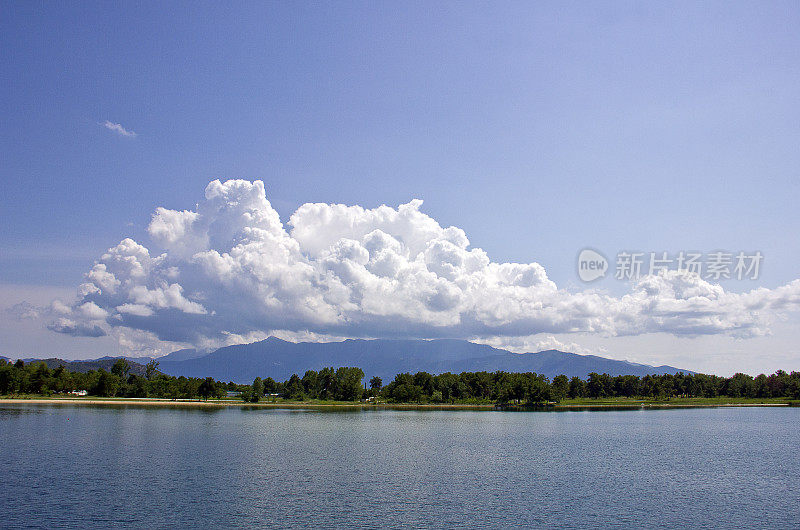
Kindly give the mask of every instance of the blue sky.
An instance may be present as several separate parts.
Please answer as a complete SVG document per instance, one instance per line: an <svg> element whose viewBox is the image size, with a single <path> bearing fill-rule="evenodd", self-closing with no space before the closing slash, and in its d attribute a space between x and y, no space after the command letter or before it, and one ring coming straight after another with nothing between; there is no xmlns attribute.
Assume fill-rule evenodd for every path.
<svg viewBox="0 0 800 530"><path fill-rule="evenodd" d="M80 3L1 2L0 13L1 122L0 279L9 304L73 292L102 253L126 236L153 248L147 227L155 208L194 209L211 179L263 179L268 200L285 222L302 203L339 203L372 208L423 199L422 211L445 227L456 225L495 262L538 262L561 289L584 289L575 274L575 255L587 245L613 256L617 251L760 250L765 258L759 280L722 282L726 290L774 289L800 277L798 244L800 181L800 9L795 2L739 2L345 3ZM688 367L726 372L733 367L755 370L765 348L783 355L764 365L800 369L794 319L774 326L774 337L705 344L710 338L674 339L659 335L604 341L589 334L568 340L596 352L648 361L677 362L667 354L678 346L700 357L726 349L740 353L712 361L678 357ZM106 353L115 346L106 338L91 340L19 328L4 323L0 353ZM629 291L627 284L609 279L599 285L617 297ZM107 120L137 134L126 137L101 125Z"/></svg>

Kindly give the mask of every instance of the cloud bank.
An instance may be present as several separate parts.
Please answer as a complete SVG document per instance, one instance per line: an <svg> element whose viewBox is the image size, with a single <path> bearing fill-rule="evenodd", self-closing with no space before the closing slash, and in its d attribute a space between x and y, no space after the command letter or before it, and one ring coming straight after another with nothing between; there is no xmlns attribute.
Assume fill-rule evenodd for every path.
<svg viewBox="0 0 800 530"><path fill-rule="evenodd" d="M415 200L395 208L384 205L373 209L335 204L303 204L284 225L269 202L262 181L216 180L207 185L204 198L195 211L157 208L148 227L153 249L127 238L101 256L78 289L78 302L59 308L60 317L48 326L54 331L79 336L97 336L108 333L203 346L242 341L277 331L294 336L385 337L423 338L446 337L470 338L525 337L538 334L593 333L613 336L660 332L681 336L719 334L745 336L765 335L774 316L800 307L800 279L773 290L760 288L746 293L731 293L694 275L671 271L639 280L628 294L618 298L593 289L576 293L557 288L538 263L496 263L481 248L471 248L465 232L457 227L444 227L420 210L423 201Z"/></svg>

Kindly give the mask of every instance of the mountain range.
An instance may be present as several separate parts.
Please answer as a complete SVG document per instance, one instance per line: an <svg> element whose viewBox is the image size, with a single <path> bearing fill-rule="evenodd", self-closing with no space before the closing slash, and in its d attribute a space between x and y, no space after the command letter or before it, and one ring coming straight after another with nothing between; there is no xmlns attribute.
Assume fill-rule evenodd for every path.
<svg viewBox="0 0 800 530"><path fill-rule="evenodd" d="M41 363L45 363L51 370L61 366L73 372L86 373L90 371L96 371L101 369L110 372L114 364L120 357L103 357L98 359L84 360L77 360L71 361L58 358L48 358L44 359L34 358L27 358L21 359L26 363L34 362ZM126 358L129 362L129 373L141 376L145 376L146 368L145 364L151 360L150 358ZM0 358L7 360L4 356Z"/></svg>
<svg viewBox="0 0 800 530"><path fill-rule="evenodd" d="M425 371L433 374L483 371L536 372L552 378L560 374L585 378L592 372L615 375L645 375L683 372L688 374L695 372L670 366L651 366L590 355L582 355L554 350L520 354L463 340L448 339L428 340L353 339L329 343L289 342L273 337L258 342L224 347L208 353L192 349L179 350L157 359L160 371L168 375L194 377L212 377L217 380L250 383L256 377L271 377L278 381L288 380L293 373L301 376L308 370L319 370L325 367L353 366L362 368L366 377L379 376L387 383L399 373ZM55 358L43 359L51 369L61 365L70 370L84 372L101 368L109 372L118 357L70 361ZM131 373L144 374L144 365L152 359L146 357L125 357L131 364ZM27 363L39 359L24 359Z"/></svg>
<svg viewBox="0 0 800 530"><path fill-rule="evenodd" d="M249 383L256 377L270 377L283 382L296 373L302 377L306 370L318 370L324 367L355 366L363 369L367 378L378 375L387 383L398 373L425 371L433 374L483 371L534 372L543 374L551 378L560 374L585 378L590 372L605 373L612 375L644 375L682 372L694 373L688 370L667 366L650 366L591 355L582 355L554 350L519 354L463 340L446 339L432 340L370 340L356 339L327 343L289 342L273 337L258 342L224 347L204 356L193 350L183 350L158 359L160 371L174 376L213 377L218 380Z"/></svg>

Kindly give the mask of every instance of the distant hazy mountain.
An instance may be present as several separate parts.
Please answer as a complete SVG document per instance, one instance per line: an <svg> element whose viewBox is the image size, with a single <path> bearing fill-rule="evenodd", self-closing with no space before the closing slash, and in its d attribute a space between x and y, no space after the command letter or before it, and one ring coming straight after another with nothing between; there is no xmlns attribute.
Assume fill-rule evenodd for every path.
<svg viewBox="0 0 800 530"><path fill-rule="evenodd" d="M172 352L165 356L155 359L159 362L166 361L182 361L197 358L208 354L207 350L206 352L199 351L195 349L183 349Z"/></svg>
<svg viewBox="0 0 800 530"><path fill-rule="evenodd" d="M95 359L84 359L73 361L64 361L62 362L83 363L96 363L102 361L111 361L112 366L117 359L124 358L130 363L144 366L153 360L160 362L165 361L181 361L196 358L201 356L208 355L208 352L204 352L193 349L183 349L172 352L169 354L158 358L146 357L116 356L106 356ZM62 359L47 359L50 361L60 360ZM22 359L27 361L36 359Z"/></svg>
<svg viewBox="0 0 800 530"><path fill-rule="evenodd" d="M160 372L178 376L204 377L211 376L218 380L250 383L256 377L271 377L282 382L295 373L301 376L309 369L318 370L327 366L356 366L362 368L368 378L375 375L380 376L386 384L398 373L424 371L434 374L447 372L482 371L536 372L544 374L551 378L560 374L585 378L590 372L641 376L658 373L693 372L669 366L649 366L595 356L586 356L552 350L535 353L517 354L504 350L460 340L351 340L329 343L291 343L272 337L256 343L224 347L204 356L180 360L166 356L158 359Z"/></svg>
<svg viewBox="0 0 800 530"><path fill-rule="evenodd" d="M63 366L68 370L75 372L86 373L93 370L95 371L102 369L109 372L119 357L105 357L100 359L90 360L68 361L59 358L37 359L23 359L24 363L39 362L44 362L50 369L54 369L59 366ZM144 376L146 372L146 365L129 360L130 369L129 373L137 375Z"/></svg>

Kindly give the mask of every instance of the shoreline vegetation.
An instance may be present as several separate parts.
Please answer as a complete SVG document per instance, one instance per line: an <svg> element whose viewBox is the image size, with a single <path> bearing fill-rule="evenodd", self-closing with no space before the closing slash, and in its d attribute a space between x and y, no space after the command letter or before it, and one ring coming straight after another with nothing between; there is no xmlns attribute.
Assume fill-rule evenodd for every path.
<svg viewBox="0 0 800 530"><path fill-rule="evenodd" d="M73 372L61 366L51 370L44 362L0 361L0 403L73 404L128 406L163 406L219 408L232 406L295 409L341 410L345 409L440 410L585 410L678 408L748 406L800 406L800 372L777 371L773 374L754 377L740 373L728 378L702 374L656 374L640 377L632 375L616 376L592 373L585 379L558 375L551 380L540 373L474 372L431 374L424 372L398 374L386 386L377 375L366 380L363 370L356 367L323 368L319 371L309 370L301 377L295 374L283 382L256 377L251 385L197 378L168 376L158 371L158 361L149 362L145 375L130 374L130 364L124 359L118 359L110 371Z"/></svg>
<svg viewBox="0 0 800 530"><path fill-rule="evenodd" d="M38 395L18 395L14 396L0 396L0 404L75 405L102 406L223 408L233 407L274 409L339 410L507 410L573 411L596 410L685 409L696 408L745 407L800 407L800 400L781 398L770 399L690 398L680 398L660 401L632 399L586 399L566 400L562 402L532 405L526 404L414 403L360 402L325 401L291 401L287 400L263 401L255 403L232 399L185 399L147 398L55 396L45 397Z"/></svg>

